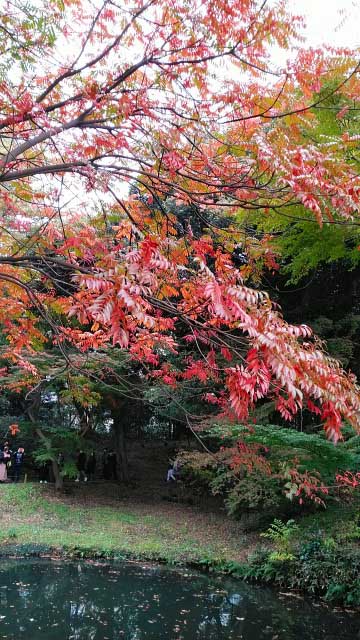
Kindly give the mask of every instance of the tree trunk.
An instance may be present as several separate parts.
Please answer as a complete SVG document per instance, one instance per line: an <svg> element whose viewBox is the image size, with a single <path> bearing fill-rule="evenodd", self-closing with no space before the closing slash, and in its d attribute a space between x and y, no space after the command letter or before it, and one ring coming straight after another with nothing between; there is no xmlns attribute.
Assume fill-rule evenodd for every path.
<svg viewBox="0 0 360 640"><path fill-rule="evenodd" d="M35 431L38 436L43 443L47 451L51 452L51 443L45 435L40 428L37 423L37 417L40 406L41 400L41 389L39 386L35 395L34 393L32 403L25 409L28 415L30 420L35 426ZM52 463L52 468L54 476L55 483L55 487L58 491L63 488L63 479L60 473L59 466L56 459L50 454L49 457Z"/></svg>
<svg viewBox="0 0 360 640"><path fill-rule="evenodd" d="M59 466L55 458L51 457L52 467L55 483L55 489L60 491L63 487L63 477L61 476ZM46 449L49 451L51 450L51 443L38 426L35 431L44 444Z"/></svg>
<svg viewBox="0 0 360 640"><path fill-rule="evenodd" d="M88 408L84 407L78 402L76 400L72 400L77 411L79 417L80 431L80 436L85 437L89 431L93 430L92 429L91 413Z"/></svg>
<svg viewBox="0 0 360 640"><path fill-rule="evenodd" d="M124 424L118 415L114 417L114 422L113 426L115 438L115 445L117 457L118 465L118 475L119 479L125 482L129 482L129 474L128 459L126 441L126 429Z"/></svg>

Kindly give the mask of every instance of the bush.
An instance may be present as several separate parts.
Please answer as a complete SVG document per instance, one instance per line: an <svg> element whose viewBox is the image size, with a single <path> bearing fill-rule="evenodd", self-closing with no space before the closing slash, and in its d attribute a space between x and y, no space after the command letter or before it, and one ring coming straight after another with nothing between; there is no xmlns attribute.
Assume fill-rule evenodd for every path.
<svg viewBox="0 0 360 640"><path fill-rule="evenodd" d="M264 516L268 513L272 513L286 502L279 479L268 475L259 471L255 474L245 472L239 475L234 472L225 456L225 452L220 452L214 456L197 452L182 453L180 457L181 465L181 479L189 486L198 491L204 490L213 495L220 495L223 499L228 514L239 518L248 513L259 512Z"/></svg>
<svg viewBox="0 0 360 640"><path fill-rule="evenodd" d="M360 551L349 548L345 549L339 545L332 539L314 539L302 544L299 550L286 551L263 549L259 549L249 556L247 565L241 567L241 577L250 581L274 583L279 586L298 590L313 595L320 596L329 603L354 607L360 606ZM288 524L281 523L284 527L288 528Z"/></svg>
<svg viewBox="0 0 360 640"><path fill-rule="evenodd" d="M240 439L249 444L255 443L262 446L268 450L268 459L271 464L278 465L282 462L286 464L297 458L300 470L311 472L315 471L320 473L323 480L326 484L332 484L337 470L357 470L358 460L356 453L349 445L345 447L341 442L336 447L322 435L304 433L292 428L282 428L276 425L256 425L249 430L248 426L236 425L228 428L228 437L233 443ZM224 428L219 426L214 429L214 436L218 436Z"/></svg>
<svg viewBox="0 0 360 640"><path fill-rule="evenodd" d="M325 600L335 603L343 603L347 605L360 605L360 552L351 548L345 548L339 545L333 544L331 546L322 540L315 540L303 545L299 552L299 560L296 564L291 586L303 589L313 594L319 594L324 596Z"/></svg>
<svg viewBox="0 0 360 640"><path fill-rule="evenodd" d="M227 512L231 515L238 517L245 511L252 510L267 510L275 507L279 507L282 501L281 488L277 480L263 475L259 475L255 476L247 475L236 483L228 492L225 501ZM212 483L213 490L215 483Z"/></svg>
<svg viewBox="0 0 360 640"><path fill-rule="evenodd" d="M329 494L328 488L336 485L335 476L340 471L358 469L359 452L347 443L336 447L322 436L303 433L291 428L281 428L275 425L257 425L251 429L247 426L239 425L220 425L206 433L207 440L214 453L193 452L181 454L183 481L194 487L222 497L228 513L238 518L247 513L259 512L275 514L284 517L325 505L325 499L338 500L340 496L331 489Z"/></svg>
<svg viewBox="0 0 360 640"><path fill-rule="evenodd" d="M273 552L268 549L259 549L249 556L247 565L243 570L242 577L250 581L275 583L279 586L287 585L292 574L295 557L291 554L285 553Z"/></svg>

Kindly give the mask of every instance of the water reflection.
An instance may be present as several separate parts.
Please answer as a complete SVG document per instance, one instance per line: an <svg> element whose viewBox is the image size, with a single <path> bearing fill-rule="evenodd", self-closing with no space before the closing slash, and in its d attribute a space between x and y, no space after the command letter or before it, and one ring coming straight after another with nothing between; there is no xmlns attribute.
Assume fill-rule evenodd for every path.
<svg viewBox="0 0 360 640"><path fill-rule="evenodd" d="M360 618L356 616L340 615L317 609L309 604L279 598L271 590L259 589L234 581L209 579L202 575L171 571L158 567L139 566L135 564L107 565L87 563L60 563L40 561L3 561L0 570L0 637L9 639L48 640L274 640L355 640L360 626Z"/></svg>

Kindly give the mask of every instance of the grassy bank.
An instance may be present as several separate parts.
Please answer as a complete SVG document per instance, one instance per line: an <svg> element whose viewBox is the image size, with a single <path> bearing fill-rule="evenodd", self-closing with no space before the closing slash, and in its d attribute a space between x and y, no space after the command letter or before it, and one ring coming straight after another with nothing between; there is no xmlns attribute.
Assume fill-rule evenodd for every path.
<svg viewBox="0 0 360 640"><path fill-rule="evenodd" d="M66 494L57 495L52 487L34 484L3 485L0 490L0 506L2 514L0 534L0 555L56 555L151 560L174 564L185 564L228 572L237 577L256 582L274 584L280 588L309 594L334 604L356 607L360 607L360 512L355 508L334 508L301 518L297 522L283 523L273 537L262 537L260 533L245 533L240 523L232 521L222 514L167 501L146 502L139 499L139 495L125 495L123 488L116 485L72 485Z"/></svg>
<svg viewBox="0 0 360 640"><path fill-rule="evenodd" d="M50 549L60 553L73 553L89 555L117 556L158 560L170 563L183 563L224 564L231 561L241 562L254 545L253 537L243 533L238 525L230 522L221 514L201 512L194 508L167 502L152 504L128 501L122 502L117 494L119 490L115 485L106 488L107 496L102 495L97 487L85 486L73 486L70 495L57 496L51 487L33 484L3 485L0 491L0 506L2 514L0 536L0 551L5 552L9 547Z"/></svg>

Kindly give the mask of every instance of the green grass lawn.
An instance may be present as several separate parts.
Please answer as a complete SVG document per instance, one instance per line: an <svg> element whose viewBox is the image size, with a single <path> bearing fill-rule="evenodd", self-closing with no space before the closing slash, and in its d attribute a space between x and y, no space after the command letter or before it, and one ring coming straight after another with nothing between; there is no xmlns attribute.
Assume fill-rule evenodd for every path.
<svg viewBox="0 0 360 640"><path fill-rule="evenodd" d="M261 582L271 582L284 589L297 589L348 606L360 606L360 583L358 579L360 528L359 510L354 506L332 505L329 509L298 518L288 549L283 540L266 540L257 533L245 534L239 523L233 521L220 511L216 512L156 498L148 501L120 485L101 484L96 485L76 484L67 486L67 493L56 493L52 485L24 484L0 486L0 506L2 515L0 527L0 556L25 556L30 555L125 559L156 561L172 564L188 564L226 571L238 577ZM310 542L310 548L304 556L301 549ZM337 582L334 587L335 565Z"/></svg>
<svg viewBox="0 0 360 640"><path fill-rule="evenodd" d="M213 562L244 561L253 549L265 543L258 533L246 534L239 524L226 517L224 513L207 512L195 507L161 501L148 503L130 499L122 500L114 493L117 487L104 485L100 487L87 485L73 486L69 495L57 494L51 486L28 483L4 485L0 487L0 506L2 514L0 526L0 552L10 545L34 545L65 552L72 551L114 555L162 560L168 562ZM347 534L351 540L360 529L354 523L354 509L347 509L337 506L298 519L299 528L293 539L294 547L318 532L321 538L333 537L342 538L345 543Z"/></svg>
<svg viewBox="0 0 360 640"><path fill-rule="evenodd" d="M96 488L88 486L76 487L72 496L56 495L52 488L29 483L16 485L3 485L0 489L0 505L2 514L0 534L0 550L16 547L21 553L21 548L43 548L53 552L92 555L98 554L113 556L160 560L172 563L189 562L214 564L241 560L253 546L253 537L243 533L237 524L228 520L221 514L207 513L183 505L166 503L148 504L114 501L107 504L97 497Z"/></svg>

